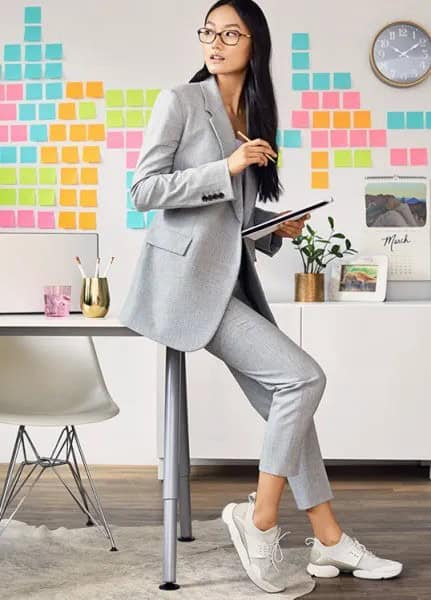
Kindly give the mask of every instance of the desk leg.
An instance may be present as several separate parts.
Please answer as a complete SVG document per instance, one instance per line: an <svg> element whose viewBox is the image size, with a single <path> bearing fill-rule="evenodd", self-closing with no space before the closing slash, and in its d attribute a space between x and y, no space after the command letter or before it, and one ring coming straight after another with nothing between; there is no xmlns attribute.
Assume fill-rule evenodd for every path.
<svg viewBox="0 0 431 600"><path fill-rule="evenodd" d="M181 536L177 539L182 542L190 542L195 539L192 534L191 515L190 478L190 462L189 443L188 420L187 388L186 379L186 357L185 352L181 352L180 361L180 372L181 378L179 412L179 498L180 528Z"/></svg>

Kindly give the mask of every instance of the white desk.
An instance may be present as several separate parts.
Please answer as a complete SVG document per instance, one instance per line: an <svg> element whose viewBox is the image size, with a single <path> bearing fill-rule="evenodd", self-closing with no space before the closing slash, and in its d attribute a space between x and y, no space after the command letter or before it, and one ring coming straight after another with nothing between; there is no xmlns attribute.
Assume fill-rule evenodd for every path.
<svg viewBox="0 0 431 600"><path fill-rule="evenodd" d="M74 314L67 317L47 317L42 314L0 314L0 335L71 335L78 336L82 335L91 336L139 336L138 333L126 327L120 322L118 318L107 316L103 318L88 318L80 314Z"/></svg>

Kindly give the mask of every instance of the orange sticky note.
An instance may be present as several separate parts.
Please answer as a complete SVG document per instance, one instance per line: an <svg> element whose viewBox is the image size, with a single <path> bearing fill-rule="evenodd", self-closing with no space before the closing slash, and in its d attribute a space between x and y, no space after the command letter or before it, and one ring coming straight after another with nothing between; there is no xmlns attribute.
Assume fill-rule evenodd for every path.
<svg viewBox="0 0 431 600"><path fill-rule="evenodd" d="M104 125L100 124L91 124L89 125L88 126L88 140L91 141L103 141L105 138L105 129Z"/></svg>
<svg viewBox="0 0 431 600"><path fill-rule="evenodd" d="M60 171L61 171L61 184L66 185L74 185L78 183L78 169L74 168L63 167Z"/></svg>
<svg viewBox="0 0 431 600"><path fill-rule="evenodd" d="M87 139L87 130L86 125L71 125L70 128L70 132L69 137L70 141L86 141Z"/></svg>
<svg viewBox="0 0 431 600"><path fill-rule="evenodd" d="M58 214L58 225L60 228L71 229L76 229L76 214L77 213L73 212L60 211Z"/></svg>
<svg viewBox="0 0 431 600"><path fill-rule="evenodd" d="M80 192L80 206L85 207L97 207L97 190L95 189L81 189Z"/></svg>
<svg viewBox="0 0 431 600"><path fill-rule="evenodd" d="M351 120L350 113L349 111L334 111L333 116L333 127L336 128L341 128L346 129L350 128L351 124Z"/></svg>
<svg viewBox="0 0 431 600"><path fill-rule="evenodd" d="M63 188L60 188L59 200L59 204L62 206L76 206L77 202L77 198L76 189L72 188L67 189Z"/></svg>
<svg viewBox="0 0 431 600"><path fill-rule="evenodd" d="M80 182L81 184L90 185L97 185L98 183L98 169L96 168L87 168L83 167L82 169L81 167L81 173Z"/></svg>
<svg viewBox="0 0 431 600"><path fill-rule="evenodd" d="M78 147L76 146L63 146L62 149L62 162L69 163L77 163L79 162L79 158Z"/></svg>
<svg viewBox="0 0 431 600"><path fill-rule="evenodd" d="M312 171L311 182L311 187L315 189L325 189L329 187L329 181L328 172L326 171Z"/></svg>
<svg viewBox="0 0 431 600"><path fill-rule="evenodd" d="M312 116L312 127L315 128L324 128L328 129L330 126L330 115L329 111L313 111Z"/></svg>
<svg viewBox="0 0 431 600"><path fill-rule="evenodd" d="M57 163L58 161L58 156L57 147L55 146L42 146L41 149L41 162L44 163Z"/></svg>
<svg viewBox="0 0 431 600"><path fill-rule="evenodd" d="M69 98L80 99L84 97L84 90L83 83L81 82L67 82L66 85L66 97Z"/></svg>
<svg viewBox="0 0 431 600"><path fill-rule="evenodd" d="M371 115L370 111L366 110L362 111L354 111L353 114L353 127L356 128L370 128L371 126Z"/></svg>
<svg viewBox="0 0 431 600"><path fill-rule="evenodd" d="M63 103L59 103L58 114L59 115L59 119L76 119L76 104L72 102L61 102Z"/></svg>
<svg viewBox="0 0 431 600"><path fill-rule="evenodd" d="M320 151L313 151L311 154L311 167L314 168L323 168L327 169L329 166L329 161L328 152Z"/></svg>
<svg viewBox="0 0 431 600"><path fill-rule="evenodd" d="M98 146L84 146L83 151L83 162L94 163L99 163L101 159L100 154L100 147Z"/></svg>
<svg viewBox="0 0 431 600"><path fill-rule="evenodd" d="M49 128L49 137L50 141L65 141L66 139L66 126L63 124L56 124L54 125L50 125Z"/></svg>
<svg viewBox="0 0 431 600"><path fill-rule="evenodd" d="M86 83L86 96L92 98L102 98L104 95L103 82L99 81L90 81Z"/></svg>
<svg viewBox="0 0 431 600"><path fill-rule="evenodd" d="M82 229L96 229L96 213L94 212L80 212L79 215L79 228Z"/></svg>

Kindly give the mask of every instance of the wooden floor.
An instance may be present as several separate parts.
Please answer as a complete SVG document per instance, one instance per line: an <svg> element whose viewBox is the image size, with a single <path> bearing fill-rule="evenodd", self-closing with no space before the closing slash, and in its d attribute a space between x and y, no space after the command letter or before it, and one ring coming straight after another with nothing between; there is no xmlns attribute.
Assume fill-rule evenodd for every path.
<svg viewBox="0 0 431 600"><path fill-rule="evenodd" d="M408 465L373 465L343 466L327 465L327 470L335 496L333 503L334 510L342 527L349 535L353 535L378 555L403 562L404 572L396 579L372 581L359 579L345 573L333 579L318 579L312 597L318 600L431 600L431 482L428 478L428 466ZM162 482L158 480L155 467L115 467L91 467L108 519L116 525L162 524ZM231 467L227 466L210 467L192 466L191 482L193 519L201 520L218 518L224 505L230 501L245 501L249 492L255 490L258 471L256 466ZM43 523L52 529L63 525L71 528L84 526L82 515L53 474L44 473L15 518L36 525ZM293 532L288 537L291 546L304 545L304 538L312 534L306 512L297 510L290 488L286 486L279 517L279 525ZM5 465L0 465L0 478L5 479Z"/></svg>

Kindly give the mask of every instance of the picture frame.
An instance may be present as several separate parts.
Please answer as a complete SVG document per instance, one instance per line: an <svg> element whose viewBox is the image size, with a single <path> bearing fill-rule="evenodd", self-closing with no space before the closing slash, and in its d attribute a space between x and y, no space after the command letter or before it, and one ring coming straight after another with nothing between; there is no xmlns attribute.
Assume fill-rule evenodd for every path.
<svg viewBox="0 0 431 600"><path fill-rule="evenodd" d="M333 301L384 301L386 297L389 259L387 255L357 255L353 257L346 257L338 261L332 265L328 287L328 291L329 299Z"/></svg>

